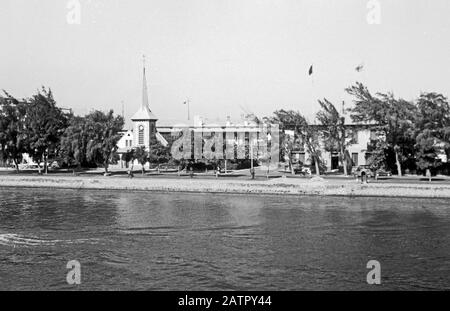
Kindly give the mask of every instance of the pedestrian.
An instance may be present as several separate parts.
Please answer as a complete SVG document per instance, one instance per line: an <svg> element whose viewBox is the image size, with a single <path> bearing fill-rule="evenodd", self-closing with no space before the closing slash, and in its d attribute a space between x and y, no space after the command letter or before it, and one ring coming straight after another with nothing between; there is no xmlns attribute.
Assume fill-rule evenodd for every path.
<svg viewBox="0 0 450 311"><path fill-rule="evenodd" d="M367 174L364 172L362 172L361 175L361 183L365 184L366 182L367 184Z"/></svg>
<svg viewBox="0 0 450 311"><path fill-rule="evenodd" d="M219 163L216 167L216 178L218 178L221 171L221 169Z"/></svg>
<svg viewBox="0 0 450 311"><path fill-rule="evenodd" d="M431 173L430 169L426 169L426 176L428 179L430 183L431 181Z"/></svg>
<svg viewBox="0 0 450 311"><path fill-rule="evenodd" d="M128 170L128 176L130 179L134 177L133 171L132 171L130 167Z"/></svg>

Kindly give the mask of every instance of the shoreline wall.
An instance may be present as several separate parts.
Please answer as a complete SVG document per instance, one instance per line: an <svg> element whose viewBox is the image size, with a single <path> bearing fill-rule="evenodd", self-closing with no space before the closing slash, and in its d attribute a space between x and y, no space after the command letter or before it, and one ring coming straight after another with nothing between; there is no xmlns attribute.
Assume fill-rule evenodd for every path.
<svg viewBox="0 0 450 311"><path fill-rule="evenodd" d="M0 176L0 187L43 188L60 189L113 190L136 191L181 192L206 193L266 194L273 195L313 195L358 197L356 196L379 197L439 198L450 198L450 185L432 184L374 183L361 184L353 180L345 180L299 179L282 178L270 180L254 180L205 179L197 178L192 179L160 178L138 178L130 179L123 177L96 177L44 176Z"/></svg>

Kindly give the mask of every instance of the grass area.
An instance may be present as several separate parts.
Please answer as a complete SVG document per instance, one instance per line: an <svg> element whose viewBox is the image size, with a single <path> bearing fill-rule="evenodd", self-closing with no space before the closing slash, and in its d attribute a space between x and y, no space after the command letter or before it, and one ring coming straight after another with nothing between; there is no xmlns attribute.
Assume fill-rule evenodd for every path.
<svg viewBox="0 0 450 311"><path fill-rule="evenodd" d="M195 172L193 178L198 179L226 179L251 180L250 169L231 171L226 174L223 173L216 177L215 171ZM400 183L398 184L430 183L427 177L415 175L407 175L401 177L395 176L381 177L376 181L372 179L369 183ZM180 179L191 179L190 174L184 171L180 172L171 172L169 173L145 170L147 172L143 175L140 169L133 170L134 178L157 178ZM285 177L289 179L309 179L315 176L293 175L287 172L277 171L271 171L268 175L265 170L256 169L255 179L260 180L275 179ZM74 175L72 170L63 169L49 170L48 176L93 176L102 177L104 174L104 169L101 168L97 169L86 169L78 172ZM22 170L18 173L13 169L0 168L0 175L27 176L39 176L38 170L32 169ZM326 180L347 181L355 180L353 176L345 176L342 174L334 174L332 175L321 175L320 177ZM112 176L128 178L128 169L123 169L113 168L109 170ZM432 177L431 183L450 184L450 176L439 175Z"/></svg>

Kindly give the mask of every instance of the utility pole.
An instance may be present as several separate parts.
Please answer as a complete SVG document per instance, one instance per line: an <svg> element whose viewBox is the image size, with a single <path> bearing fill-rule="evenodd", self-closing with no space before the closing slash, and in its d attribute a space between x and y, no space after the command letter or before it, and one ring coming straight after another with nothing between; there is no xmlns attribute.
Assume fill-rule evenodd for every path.
<svg viewBox="0 0 450 311"><path fill-rule="evenodd" d="M253 166L253 144L254 143L250 142L250 152L251 166L252 171L254 167Z"/></svg>
<svg viewBox="0 0 450 311"><path fill-rule="evenodd" d="M251 179L254 180L255 178L255 171L253 163L253 142L250 137L249 141L250 145L250 151L251 167L250 171L251 175Z"/></svg>

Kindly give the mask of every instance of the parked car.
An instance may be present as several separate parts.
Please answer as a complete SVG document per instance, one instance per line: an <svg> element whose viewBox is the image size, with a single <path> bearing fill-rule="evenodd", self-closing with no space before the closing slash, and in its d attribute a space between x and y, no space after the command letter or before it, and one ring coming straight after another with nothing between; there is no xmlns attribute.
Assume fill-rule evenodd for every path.
<svg viewBox="0 0 450 311"><path fill-rule="evenodd" d="M390 171L387 171L383 169L380 169L376 171L376 175L379 177L383 177L385 176L389 177L393 175L392 174Z"/></svg>
<svg viewBox="0 0 450 311"><path fill-rule="evenodd" d="M374 178L375 174L374 173L371 169L369 165L359 165L353 172L353 176L358 179L363 177L364 176L368 178Z"/></svg>

